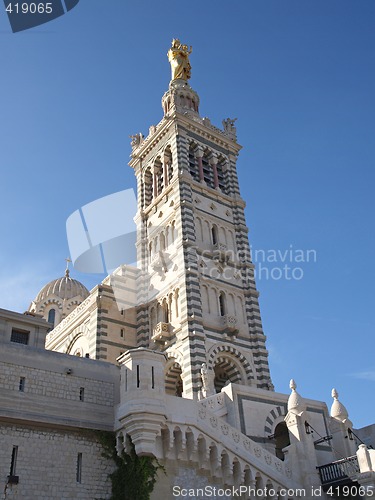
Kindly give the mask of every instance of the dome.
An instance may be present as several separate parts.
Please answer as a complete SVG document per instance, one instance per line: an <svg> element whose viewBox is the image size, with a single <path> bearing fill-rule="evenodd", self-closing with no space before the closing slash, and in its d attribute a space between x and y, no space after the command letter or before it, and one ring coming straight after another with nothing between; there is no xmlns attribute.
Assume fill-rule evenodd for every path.
<svg viewBox="0 0 375 500"><path fill-rule="evenodd" d="M69 276L69 270L67 270L64 276L60 278L53 280L44 286L40 291L35 299L34 303L39 303L44 301L44 300L52 295L54 295L64 300L68 300L73 298L77 296L81 296L84 299L89 296L89 292L83 284L77 280L73 279Z"/></svg>
<svg viewBox="0 0 375 500"><path fill-rule="evenodd" d="M296 385L295 381L291 378L290 385L290 389L292 390L291 394L288 399L288 403L287 405L288 411L300 412L304 410L305 410L305 405L306 407L304 400L296 390Z"/></svg>
<svg viewBox="0 0 375 500"><path fill-rule="evenodd" d="M331 409L331 417L332 417L343 422L344 421L348 419L348 412L344 405L338 400L338 393L336 389L332 389L332 396L334 399Z"/></svg>

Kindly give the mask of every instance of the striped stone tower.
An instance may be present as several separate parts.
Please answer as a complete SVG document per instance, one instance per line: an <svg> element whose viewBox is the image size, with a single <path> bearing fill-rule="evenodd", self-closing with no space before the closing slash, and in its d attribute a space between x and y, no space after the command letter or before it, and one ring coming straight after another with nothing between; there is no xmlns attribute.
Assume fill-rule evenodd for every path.
<svg viewBox="0 0 375 500"><path fill-rule="evenodd" d="M141 275L138 287L137 340L139 346L164 351L168 359L165 377L167 392L190 398L206 397L218 391L229 382L273 390L269 372L267 352L263 333L248 239L244 213L245 204L240 194L236 169L236 160L241 146L237 143L234 119L223 120L223 130L213 126L208 118L201 118L199 114L199 97L189 84L190 73L189 48L174 39L168 54L172 69L172 79L162 101L164 116L158 125L151 126L147 138L140 134L132 136L132 152L130 164L137 178L138 200L138 211L135 218L138 228L137 247Z"/></svg>

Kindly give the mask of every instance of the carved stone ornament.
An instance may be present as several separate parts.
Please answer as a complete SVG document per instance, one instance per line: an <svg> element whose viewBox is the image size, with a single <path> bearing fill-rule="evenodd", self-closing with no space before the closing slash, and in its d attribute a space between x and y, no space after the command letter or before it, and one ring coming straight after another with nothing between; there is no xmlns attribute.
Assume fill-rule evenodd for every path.
<svg viewBox="0 0 375 500"><path fill-rule="evenodd" d="M223 405L224 403L224 395L222 394L218 394L217 399L217 404L219 405Z"/></svg>
<svg viewBox="0 0 375 500"><path fill-rule="evenodd" d="M236 139L237 137L237 131L235 125L234 125L237 118L232 119L228 118L222 121L224 133L230 137L232 139Z"/></svg>
<svg viewBox="0 0 375 500"><path fill-rule="evenodd" d="M199 416L202 420L206 418L207 413L205 408L201 407L199 410Z"/></svg>
<svg viewBox="0 0 375 500"><path fill-rule="evenodd" d="M238 432L234 430L232 432L232 437L233 439L237 444L240 440L240 436L239 432Z"/></svg>
<svg viewBox="0 0 375 500"><path fill-rule="evenodd" d="M251 443L249 439L244 439L243 442L243 444L246 450L250 450L251 446Z"/></svg>
<svg viewBox="0 0 375 500"><path fill-rule="evenodd" d="M261 458L262 452L262 451L260 447L256 446L255 448L254 446L254 452L255 456L259 458L260 456Z"/></svg>
<svg viewBox="0 0 375 500"><path fill-rule="evenodd" d="M209 406L212 410L215 406L215 401L213 400L209 400L208 403Z"/></svg>
<svg viewBox="0 0 375 500"><path fill-rule="evenodd" d="M212 426L212 427L216 428L218 424L218 421L216 416L211 416L210 418L210 422Z"/></svg>
<svg viewBox="0 0 375 500"><path fill-rule="evenodd" d="M222 432L224 435L228 435L229 431L229 428L227 424L223 424L221 427Z"/></svg>
<svg viewBox="0 0 375 500"><path fill-rule="evenodd" d="M135 149L140 146L144 139L144 137L142 133L138 133L130 136L131 140L131 145L132 149Z"/></svg>

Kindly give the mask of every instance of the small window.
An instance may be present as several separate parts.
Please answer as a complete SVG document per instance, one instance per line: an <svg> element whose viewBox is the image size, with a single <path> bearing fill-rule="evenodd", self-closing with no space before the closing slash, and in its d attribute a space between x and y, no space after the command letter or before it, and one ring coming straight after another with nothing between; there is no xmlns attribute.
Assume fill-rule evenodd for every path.
<svg viewBox="0 0 375 500"><path fill-rule="evenodd" d="M76 481L77 483L81 483L82 479L82 453L78 453L77 457L76 474Z"/></svg>
<svg viewBox="0 0 375 500"><path fill-rule="evenodd" d="M218 233L217 226L215 225L213 225L211 229L212 242L215 246L218 242Z"/></svg>
<svg viewBox="0 0 375 500"><path fill-rule="evenodd" d="M85 390L82 386L79 391L79 399L80 401L84 401L84 394Z"/></svg>
<svg viewBox="0 0 375 500"><path fill-rule="evenodd" d="M121 329L121 330L120 334L122 339L124 336L124 329Z"/></svg>
<svg viewBox="0 0 375 500"><path fill-rule="evenodd" d="M11 459L10 476L15 476L16 474L16 469L18 450L18 446L13 446Z"/></svg>
<svg viewBox="0 0 375 500"><path fill-rule="evenodd" d="M19 390L20 392L24 392L25 388L25 381L26 381L25 377L20 377L19 384Z"/></svg>
<svg viewBox="0 0 375 500"><path fill-rule="evenodd" d="M17 343L25 345L28 345L29 341L29 336L30 332L28 331L13 328L12 330L11 337L11 342Z"/></svg>
<svg viewBox="0 0 375 500"><path fill-rule="evenodd" d="M222 292L220 292L219 297L219 308L220 316L225 316L226 314L226 305L225 294Z"/></svg>
<svg viewBox="0 0 375 500"><path fill-rule="evenodd" d="M56 313L55 309L51 309L48 314L48 322L53 324L54 327L55 325L55 319Z"/></svg>
<svg viewBox="0 0 375 500"><path fill-rule="evenodd" d="M123 314L124 316L124 309L122 308L120 312L122 316Z"/></svg>

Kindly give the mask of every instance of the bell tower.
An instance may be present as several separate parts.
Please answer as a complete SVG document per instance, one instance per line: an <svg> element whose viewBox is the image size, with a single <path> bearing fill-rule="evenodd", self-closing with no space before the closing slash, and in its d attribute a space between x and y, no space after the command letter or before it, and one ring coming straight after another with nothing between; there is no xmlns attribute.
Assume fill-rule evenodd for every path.
<svg viewBox="0 0 375 500"><path fill-rule="evenodd" d="M240 195L236 167L236 160L241 147L237 142L235 120L223 119L223 129L217 128L199 114L199 96L189 85L191 69L189 58L192 49L174 39L168 55L172 71L172 79L162 101L164 116L157 126L151 126L147 138L140 134L132 136L132 151L130 164L137 178L138 208L136 216L138 265L141 270L140 283L138 287L137 340L139 346L164 352L168 359L165 376L167 393L193 398L206 397L220 390L228 382L249 385L264 389L273 390L268 364L268 358L262 326L244 212L245 204Z"/></svg>

